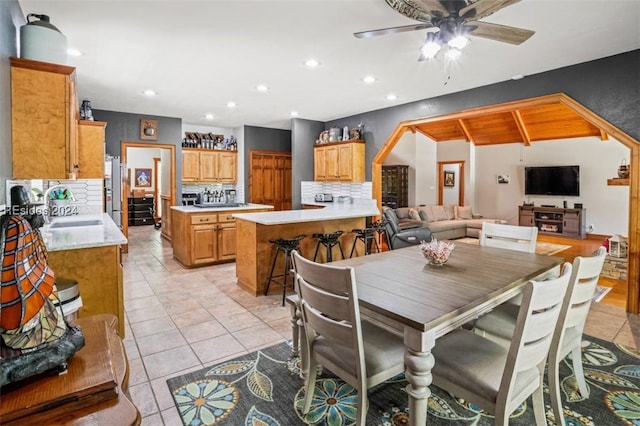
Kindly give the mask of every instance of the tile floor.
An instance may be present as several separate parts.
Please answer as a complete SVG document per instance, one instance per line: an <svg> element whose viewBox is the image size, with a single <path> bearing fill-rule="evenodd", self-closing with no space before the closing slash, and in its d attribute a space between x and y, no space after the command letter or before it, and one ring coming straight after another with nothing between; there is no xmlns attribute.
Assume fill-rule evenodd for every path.
<svg viewBox="0 0 640 426"><path fill-rule="evenodd" d="M170 244L160 238L160 232L149 226L129 228L129 253L123 255L126 322L125 343L130 365L129 390L133 401L141 412L143 425L156 425L179 426L181 423L166 384L168 378L206 367L214 364L291 338L291 326L288 307L281 307L281 296L253 297L235 285L235 263L186 270L173 259ZM593 304L585 332L594 336L636 347L640 347L640 316L627 314L622 309L601 304Z"/></svg>

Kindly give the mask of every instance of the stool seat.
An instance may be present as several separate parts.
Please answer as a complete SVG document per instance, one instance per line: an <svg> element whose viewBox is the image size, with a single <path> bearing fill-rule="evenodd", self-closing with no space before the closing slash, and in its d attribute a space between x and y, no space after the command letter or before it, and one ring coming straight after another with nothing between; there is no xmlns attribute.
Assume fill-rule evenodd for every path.
<svg viewBox="0 0 640 426"><path fill-rule="evenodd" d="M306 237L306 235L302 234L290 239L281 239L283 238L269 240L269 242L275 245L275 251L270 271L265 290L265 295L268 295L269 288L272 281L277 281L276 278L283 277L282 283L278 283L283 289L282 307L285 303L287 284L287 278L289 275L289 271L291 263L291 256L293 251L299 249L300 241ZM279 253L284 253L284 273L279 275L273 275L277 261ZM293 286L293 278L292 280L292 288Z"/></svg>
<svg viewBox="0 0 640 426"><path fill-rule="evenodd" d="M318 240L313 260L316 261L320 246L322 245L326 247L326 261L331 263L332 259L332 251L333 247L337 245L341 254L343 260L345 257L341 244L339 240L340 236L345 232L340 230L332 233L314 233L312 236Z"/></svg>
<svg viewBox="0 0 640 426"><path fill-rule="evenodd" d="M356 236L350 254L350 258L353 257L354 252L358 241L362 241L364 245L365 251L365 256L371 253L370 249L372 244L375 245L376 253L381 251L376 238L377 233L379 229L377 226L370 227L359 229L353 229L352 231Z"/></svg>

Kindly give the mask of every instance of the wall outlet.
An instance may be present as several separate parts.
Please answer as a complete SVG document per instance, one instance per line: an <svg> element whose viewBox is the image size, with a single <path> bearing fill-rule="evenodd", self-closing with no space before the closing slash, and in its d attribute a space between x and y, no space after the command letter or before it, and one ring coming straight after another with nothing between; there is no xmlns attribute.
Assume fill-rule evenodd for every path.
<svg viewBox="0 0 640 426"><path fill-rule="evenodd" d="M590 224L587 229L587 233L592 233L594 230L594 225L592 224Z"/></svg>

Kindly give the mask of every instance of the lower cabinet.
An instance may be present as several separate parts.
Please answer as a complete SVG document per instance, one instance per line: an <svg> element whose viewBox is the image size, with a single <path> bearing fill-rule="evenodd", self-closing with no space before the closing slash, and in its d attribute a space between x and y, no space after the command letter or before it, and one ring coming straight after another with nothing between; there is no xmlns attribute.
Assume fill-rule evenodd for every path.
<svg viewBox="0 0 640 426"><path fill-rule="evenodd" d="M161 236L171 242L171 218L172 214L171 205L171 200L169 196L162 195L161 197Z"/></svg>

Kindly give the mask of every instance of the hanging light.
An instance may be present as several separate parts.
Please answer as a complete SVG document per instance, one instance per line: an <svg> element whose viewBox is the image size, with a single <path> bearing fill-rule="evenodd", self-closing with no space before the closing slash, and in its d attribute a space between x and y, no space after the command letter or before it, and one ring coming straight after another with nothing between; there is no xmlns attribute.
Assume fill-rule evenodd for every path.
<svg viewBox="0 0 640 426"><path fill-rule="evenodd" d="M433 59L441 49L441 41L437 33L429 32L431 33L427 33L424 46L421 48L422 54L426 59Z"/></svg>

